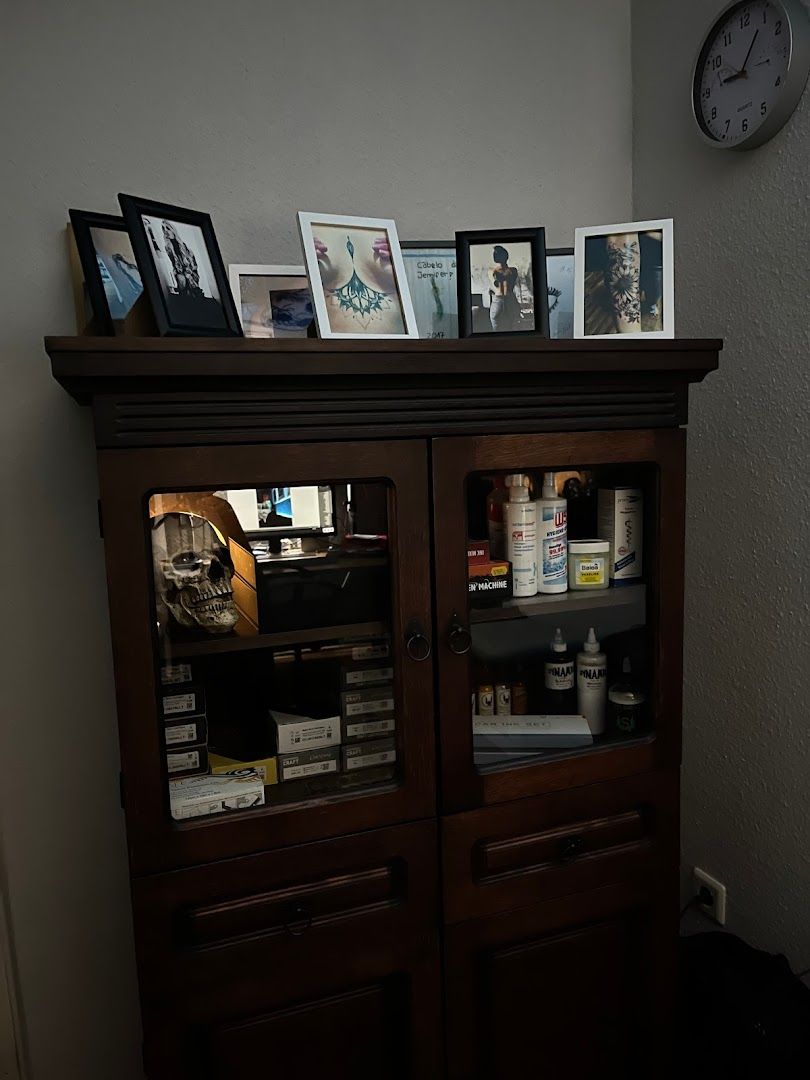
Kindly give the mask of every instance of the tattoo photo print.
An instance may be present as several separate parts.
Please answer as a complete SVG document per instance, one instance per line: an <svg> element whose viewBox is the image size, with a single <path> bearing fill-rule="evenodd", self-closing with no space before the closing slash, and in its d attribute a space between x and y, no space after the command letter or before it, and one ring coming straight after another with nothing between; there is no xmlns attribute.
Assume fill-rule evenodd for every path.
<svg viewBox="0 0 810 1080"><path fill-rule="evenodd" d="M621 233L587 237L585 241L584 292L584 335L635 334L649 332L661 332L664 328L663 267L663 234L659 231Z"/></svg>
<svg viewBox="0 0 810 1080"><path fill-rule="evenodd" d="M386 230L362 227L351 227L315 222L311 227L331 330L336 333L363 332L378 334L405 334L406 327L392 262L390 241Z"/></svg>

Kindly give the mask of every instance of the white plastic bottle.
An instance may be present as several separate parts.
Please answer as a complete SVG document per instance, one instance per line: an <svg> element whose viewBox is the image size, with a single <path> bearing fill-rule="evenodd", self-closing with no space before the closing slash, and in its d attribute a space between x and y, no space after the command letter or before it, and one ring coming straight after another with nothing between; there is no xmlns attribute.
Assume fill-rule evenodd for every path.
<svg viewBox="0 0 810 1080"><path fill-rule="evenodd" d="M538 577L537 558L536 505L529 497L529 478L523 474L513 474L506 477L506 483L509 490L509 500L504 506L507 548L507 558L512 563L513 595L518 598L534 596L537 592Z"/></svg>
<svg viewBox="0 0 810 1080"><path fill-rule="evenodd" d="M607 691L607 659L596 636L594 627L590 627L582 651L577 654L576 662L577 672L577 705L579 714L585 717L593 735L603 734L605 728Z"/></svg>
<svg viewBox="0 0 810 1080"><path fill-rule="evenodd" d="M549 594L566 592L568 587L567 501L556 494L555 473L546 472L543 478L542 497L537 504L537 527L538 545L537 560L539 569L538 592Z"/></svg>

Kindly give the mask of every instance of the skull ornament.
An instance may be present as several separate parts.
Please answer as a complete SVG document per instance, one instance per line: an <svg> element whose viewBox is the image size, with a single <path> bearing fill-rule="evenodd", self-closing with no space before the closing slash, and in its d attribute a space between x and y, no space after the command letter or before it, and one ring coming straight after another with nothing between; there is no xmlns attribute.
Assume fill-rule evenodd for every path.
<svg viewBox="0 0 810 1080"><path fill-rule="evenodd" d="M233 565L229 552L208 520L190 514L171 512L152 520L152 542L155 588L159 624L163 630L173 620L183 628L200 630L210 634L228 633L239 619L231 585Z"/></svg>

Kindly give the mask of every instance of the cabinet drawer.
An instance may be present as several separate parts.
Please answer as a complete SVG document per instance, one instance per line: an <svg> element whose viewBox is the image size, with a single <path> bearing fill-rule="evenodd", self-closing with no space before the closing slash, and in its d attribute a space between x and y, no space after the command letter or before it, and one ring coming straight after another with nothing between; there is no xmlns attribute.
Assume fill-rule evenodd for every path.
<svg viewBox="0 0 810 1080"><path fill-rule="evenodd" d="M621 781L560 792L445 817L442 822L445 870L444 893L446 921L451 923L617 882L677 859L677 823L678 773L638 775Z"/></svg>
<svg viewBox="0 0 810 1080"><path fill-rule="evenodd" d="M389 949L393 940L406 944L409 937L434 928L437 917L437 830L433 820L341 838L134 880L133 892L136 938L142 990L145 994L185 999L220 988L255 985L282 971L286 988L300 977L310 987L315 974L335 963L361 966L361 955Z"/></svg>

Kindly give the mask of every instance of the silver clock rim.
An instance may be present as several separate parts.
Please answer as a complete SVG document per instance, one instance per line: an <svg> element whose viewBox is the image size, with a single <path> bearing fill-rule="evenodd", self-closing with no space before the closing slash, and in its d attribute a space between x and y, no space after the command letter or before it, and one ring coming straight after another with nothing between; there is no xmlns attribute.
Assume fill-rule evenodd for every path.
<svg viewBox="0 0 810 1080"><path fill-rule="evenodd" d="M810 12L800 0L768 0L773 6L781 9L790 31L790 53L785 81L777 102L762 125L745 138L733 144L728 144L708 134L704 126L699 101L698 79L702 74L702 58L708 44L732 10L745 5L746 0L732 0L715 18L708 30L703 36L694 61L692 73L691 98L692 111L699 135L705 144L717 149L734 150L748 150L755 149L771 139L787 122L793 114L802 96L810 74Z"/></svg>

